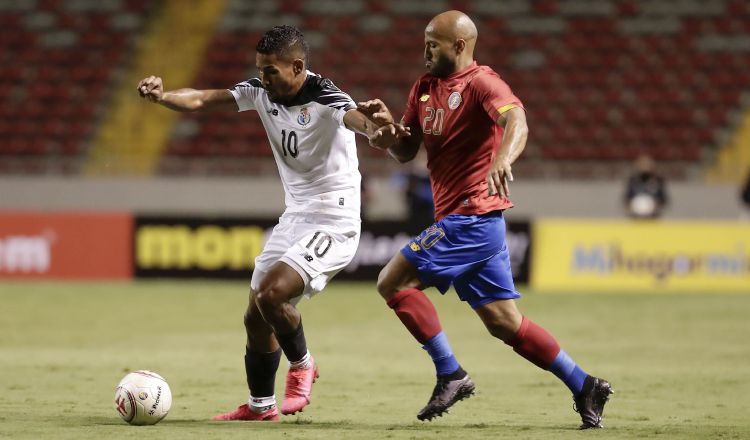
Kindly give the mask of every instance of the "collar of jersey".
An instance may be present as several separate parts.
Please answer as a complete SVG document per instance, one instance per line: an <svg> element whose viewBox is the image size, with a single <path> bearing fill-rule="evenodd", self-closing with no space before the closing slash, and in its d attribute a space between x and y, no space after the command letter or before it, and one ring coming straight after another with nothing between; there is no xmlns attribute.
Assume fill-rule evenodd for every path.
<svg viewBox="0 0 750 440"><path fill-rule="evenodd" d="M323 79L320 76L313 74L308 71L308 73L304 83L296 95L292 97L279 100L273 102L280 105L288 107L298 106L306 104L314 100L314 99L319 93L322 88L320 82Z"/></svg>

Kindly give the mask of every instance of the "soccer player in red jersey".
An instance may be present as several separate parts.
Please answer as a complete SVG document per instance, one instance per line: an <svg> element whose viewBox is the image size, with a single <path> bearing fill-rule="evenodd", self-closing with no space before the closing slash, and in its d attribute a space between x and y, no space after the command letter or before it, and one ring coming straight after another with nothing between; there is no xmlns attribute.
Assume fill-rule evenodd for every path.
<svg viewBox="0 0 750 440"><path fill-rule="evenodd" d="M416 416L422 421L441 415L456 402L473 395L475 384L457 361L441 328L435 308L422 290L433 285L444 293L453 285L459 297L473 308L490 333L513 348L515 352L561 379L572 391L576 408L582 419L581 429L600 428L603 408L613 390L607 381L589 375L579 367L548 332L520 313L514 300L521 296L514 288L505 236L504 210L511 207L508 184L512 179L511 166L524 149L528 131L523 103L490 67L477 65L472 56L478 32L470 18L459 11L448 11L435 16L426 27L424 55L429 72L418 79L412 87L401 123L410 131L411 136L397 138L392 128L384 128L370 141L374 146L385 149L400 163L412 160L423 143L426 150L435 203L435 222L395 255L379 274L377 289L405 326L430 355L437 369L437 383L427 404ZM380 99L359 104L359 109L384 124L394 122L390 112Z"/></svg>

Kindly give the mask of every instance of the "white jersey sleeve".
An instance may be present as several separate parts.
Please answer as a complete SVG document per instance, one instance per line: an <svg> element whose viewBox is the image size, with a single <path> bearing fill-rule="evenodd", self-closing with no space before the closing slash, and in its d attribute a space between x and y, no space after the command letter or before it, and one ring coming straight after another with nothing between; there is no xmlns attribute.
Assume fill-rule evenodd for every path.
<svg viewBox="0 0 750 440"><path fill-rule="evenodd" d="M340 125L344 125L343 120L344 116L349 110L356 109L356 105L350 96L339 89L328 79L321 80L322 89L314 101L322 105L323 112L324 116L331 118Z"/></svg>
<svg viewBox="0 0 750 440"><path fill-rule="evenodd" d="M237 103L239 111L241 112L249 110L257 110L256 104L256 100L260 95L262 90L263 90L261 81L257 78L253 78L239 83L229 90Z"/></svg>

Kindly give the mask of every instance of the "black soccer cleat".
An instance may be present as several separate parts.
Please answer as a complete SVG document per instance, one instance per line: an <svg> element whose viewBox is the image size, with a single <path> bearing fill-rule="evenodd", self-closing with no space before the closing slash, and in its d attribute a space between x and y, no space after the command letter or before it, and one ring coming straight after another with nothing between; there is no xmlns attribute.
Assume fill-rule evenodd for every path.
<svg viewBox="0 0 750 440"><path fill-rule="evenodd" d="M426 406L419 411L417 418L422 421L426 420L431 421L434 417L441 416L453 405L459 401L469 397L474 394L475 385L469 376L467 375L461 379L450 380L445 378L438 377L437 382L431 397Z"/></svg>
<svg viewBox="0 0 750 440"><path fill-rule="evenodd" d="M579 428L581 430L593 428L603 428L602 421L602 417L604 406L609 399L610 394L614 393L608 381L588 375L585 381L582 391L579 395L574 397L574 410L580 414L582 422Z"/></svg>

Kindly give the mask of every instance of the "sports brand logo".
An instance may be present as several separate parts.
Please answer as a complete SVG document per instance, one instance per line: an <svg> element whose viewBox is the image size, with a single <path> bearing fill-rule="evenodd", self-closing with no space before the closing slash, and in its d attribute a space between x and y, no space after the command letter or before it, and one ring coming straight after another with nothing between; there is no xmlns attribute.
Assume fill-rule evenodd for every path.
<svg viewBox="0 0 750 440"><path fill-rule="evenodd" d="M308 107L303 107L300 109L300 113L298 116L297 120L300 125L305 126L310 122L311 118L310 112Z"/></svg>
<svg viewBox="0 0 750 440"><path fill-rule="evenodd" d="M272 115L274 116L278 116L279 113L277 109L270 109L272 110L267 110L267 113Z"/></svg>
<svg viewBox="0 0 750 440"><path fill-rule="evenodd" d="M448 99L448 107L452 110L458 108L462 101L461 93L457 92L452 92L454 93L451 93Z"/></svg>
<svg viewBox="0 0 750 440"><path fill-rule="evenodd" d="M121 396L117 396L116 401L115 399L116 408L121 415L122 413L122 416L127 416L127 411L125 407L125 399Z"/></svg>

